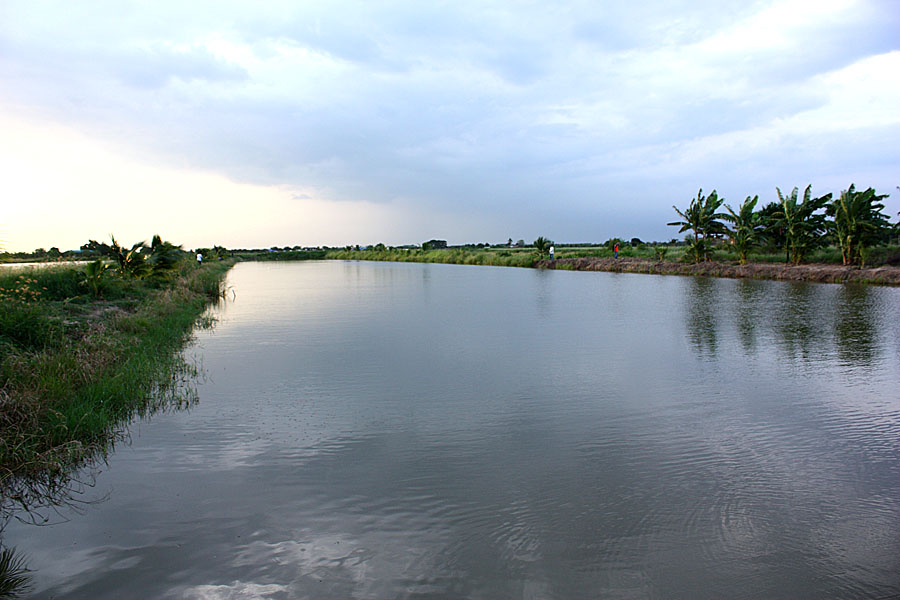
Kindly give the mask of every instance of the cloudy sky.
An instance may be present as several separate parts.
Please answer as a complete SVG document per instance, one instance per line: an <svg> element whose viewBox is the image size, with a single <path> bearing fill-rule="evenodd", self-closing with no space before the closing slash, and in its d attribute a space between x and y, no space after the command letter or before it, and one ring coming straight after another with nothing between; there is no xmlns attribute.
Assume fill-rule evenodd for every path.
<svg viewBox="0 0 900 600"><path fill-rule="evenodd" d="M900 6L896 0L670 0L567 2L368 2L79 1L1 0L0 5L0 247L11 250L78 246L90 238L135 241L157 234L188 247L218 244L233 247L364 243L412 244L435 237L456 243L549 237L560 242L603 241L613 236L665 240L676 236L672 204L686 205L699 189L716 189L733 205L757 193L765 203L775 198L775 189L812 184L815 195L843 190L851 183L894 195L886 202L894 220L900 207Z"/></svg>

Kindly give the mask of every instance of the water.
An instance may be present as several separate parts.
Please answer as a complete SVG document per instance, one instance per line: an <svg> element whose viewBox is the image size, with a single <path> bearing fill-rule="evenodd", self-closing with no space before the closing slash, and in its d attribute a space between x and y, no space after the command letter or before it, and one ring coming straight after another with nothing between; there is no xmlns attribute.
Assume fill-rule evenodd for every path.
<svg viewBox="0 0 900 600"><path fill-rule="evenodd" d="M236 298L219 309L217 329L199 333L194 353L207 373L195 407L137 423L75 506L60 508L42 528L10 522L4 540L28 556L38 598L404 598L887 598L900 596L900 289L421 264L313 262L238 264L229 277Z"/></svg>

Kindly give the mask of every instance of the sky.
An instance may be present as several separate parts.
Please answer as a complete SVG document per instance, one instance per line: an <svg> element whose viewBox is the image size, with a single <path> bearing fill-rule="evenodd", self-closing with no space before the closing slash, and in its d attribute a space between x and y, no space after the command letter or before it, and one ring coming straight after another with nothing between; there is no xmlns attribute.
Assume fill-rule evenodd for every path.
<svg viewBox="0 0 900 600"><path fill-rule="evenodd" d="M680 235L667 224L698 192L716 190L735 208L747 195L760 195L760 205L776 200L776 187L838 194L851 184L889 195L886 210L896 222L900 199L900 3L895 0L680 0L537 2L305 1L271 2L1 0L0 5L0 249L76 248L90 239L131 243L157 235L189 248L206 246L249 247L419 243L436 237L457 244L549 237L558 242L601 242L613 237L667 240Z"/></svg>

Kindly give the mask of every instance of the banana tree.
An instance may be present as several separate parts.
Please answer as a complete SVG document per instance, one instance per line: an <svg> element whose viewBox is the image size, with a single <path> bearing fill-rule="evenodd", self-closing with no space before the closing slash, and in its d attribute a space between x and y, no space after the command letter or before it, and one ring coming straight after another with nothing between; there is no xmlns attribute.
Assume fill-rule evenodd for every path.
<svg viewBox="0 0 900 600"><path fill-rule="evenodd" d="M758 201L758 196L751 197L747 196L745 200L738 208L737 212L726 203L725 207L728 212L723 218L733 224L729 234L732 243L739 256L740 264L746 264L748 252L757 242L762 226L760 215L753 211Z"/></svg>
<svg viewBox="0 0 900 600"><path fill-rule="evenodd" d="M834 219L828 225L840 248L844 265L857 264L863 267L868 248L878 243L891 228L889 218L881 212L884 208L882 201L887 195L876 195L873 187L861 192L855 191L855 187L852 183L848 190L844 190L841 195L826 207L826 214Z"/></svg>
<svg viewBox="0 0 900 600"><path fill-rule="evenodd" d="M680 226L679 234L688 230L692 232L689 238L689 250L694 257L694 261L709 260L709 248L708 239L712 236L726 234L728 230L720 220L727 216L723 213L716 212L724 201L724 198L719 198L715 189L707 196L703 196L701 188L696 198L692 199L687 209L683 212L675 206L672 207L683 220L668 223L669 226Z"/></svg>
<svg viewBox="0 0 900 600"><path fill-rule="evenodd" d="M800 264L812 250L824 243L826 230L825 214L818 212L825 208L831 197L830 193L817 198L811 196L811 185L805 189L802 201L798 201L798 187L794 188L789 196L783 195L780 189L776 188L779 201L779 209L772 215L774 221L773 226L781 229L784 234L786 256L794 264Z"/></svg>

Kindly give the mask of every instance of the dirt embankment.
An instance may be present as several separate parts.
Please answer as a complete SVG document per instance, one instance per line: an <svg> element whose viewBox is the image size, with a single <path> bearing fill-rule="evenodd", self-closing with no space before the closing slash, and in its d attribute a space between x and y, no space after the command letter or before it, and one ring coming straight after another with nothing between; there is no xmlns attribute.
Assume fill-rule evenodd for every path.
<svg viewBox="0 0 900 600"><path fill-rule="evenodd" d="M538 261L534 266L538 268L573 270L674 275L687 275L818 282L827 283L860 282L887 285L900 285L900 267L886 266L871 268L845 267L841 265L825 264L815 264L793 265L781 263L755 263L743 265L707 262L697 264L648 260L637 258L594 258L590 257Z"/></svg>

